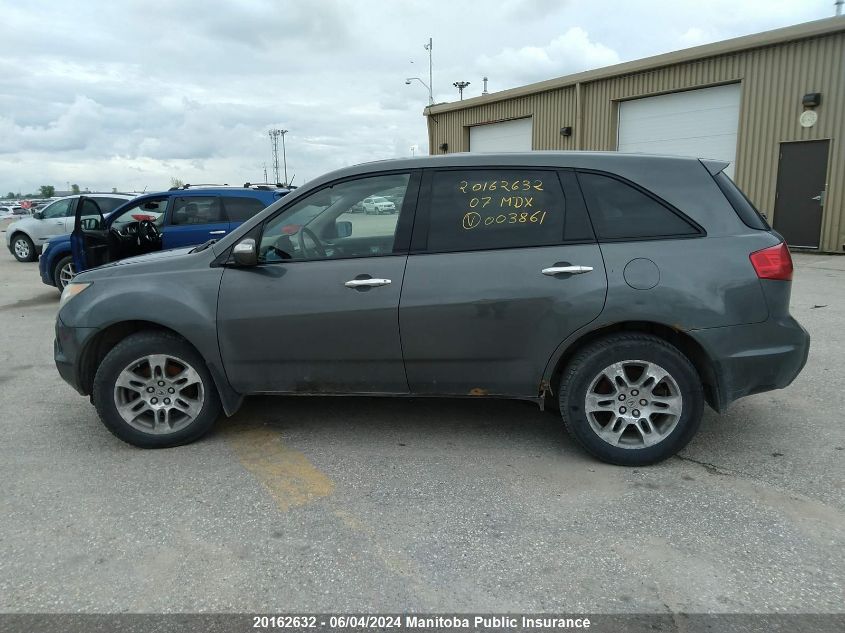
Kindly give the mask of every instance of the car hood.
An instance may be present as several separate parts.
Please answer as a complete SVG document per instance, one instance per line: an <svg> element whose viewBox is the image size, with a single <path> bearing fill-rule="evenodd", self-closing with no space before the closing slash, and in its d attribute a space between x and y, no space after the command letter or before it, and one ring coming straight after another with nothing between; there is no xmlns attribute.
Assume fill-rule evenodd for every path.
<svg viewBox="0 0 845 633"><path fill-rule="evenodd" d="M188 254L196 246L191 246L182 248L160 251L143 255L136 256L105 264L93 270L103 270L119 266L148 263L153 261L174 258Z"/></svg>

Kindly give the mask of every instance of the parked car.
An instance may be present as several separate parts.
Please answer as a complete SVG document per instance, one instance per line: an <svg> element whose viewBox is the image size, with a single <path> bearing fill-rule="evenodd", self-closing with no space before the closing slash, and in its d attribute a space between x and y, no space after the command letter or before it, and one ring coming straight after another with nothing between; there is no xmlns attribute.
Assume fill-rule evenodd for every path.
<svg viewBox="0 0 845 633"><path fill-rule="evenodd" d="M371 196L362 201L362 206L366 214L388 214L396 212L396 207L393 202L381 196Z"/></svg>
<svg viewBox="0 0 845 633"><path fill-rule="evenodd" d="M216 188L193 188L189 187L140 196L111 212L100 212L98 198L87 199L78 208L80 219L78 239L107 244L106 251L94 257L94 262L107 256L109 261L116 261L125 257L157 250L196 245L209 239L222 236L287 193L287 189L274 187ZM78 271L92 266L83 260L80 252L78 263L74 261L70 234L51 238L44 246L39 265L42 281L61 290Z"/></svg>
<svg viewBox="0 0 845 633"><path fill-rule="evenodd" d="M60 374L83 395L90 395L104 425L120 439L140 447L167 447L191 442L209 431L221 411L232 416L247 394L349 394L518 398L560 408L564 426L584 449L607 462L628 465L650 464L675 454L695 435L706 403L719 413L742 396L788 386L803 368L809 349L809 334L788 314L793 262L786 246L724 172L727 162L609 153L467 154L372 163L327 174L267 208L216 243L126 260L78 275L64 290L58 314L55 359ZM399 187L407 193L392 227L348 213L357 202Z"/></svg>
<svg viewBox="0 0 845 633"><path fill-rule="evenodd" d="M30 262L35 260L41 252L44 244L52 237L69 233L73 230L74 215L82 195L73 195L55 201L31 215L9 225L6 231L6 244L13 256L20 262ZM128 194L85 194L86 198L96 201L97 205L105 212L109 212L134 197Z"/></svg>
<svg viewBox="0 0 845 633"><path fill-rule="evenodd" d="M29 215L29 211L26 210L19 206L11 206L5 205L0 207L0 220L7 219L18 219Z"/></svg>

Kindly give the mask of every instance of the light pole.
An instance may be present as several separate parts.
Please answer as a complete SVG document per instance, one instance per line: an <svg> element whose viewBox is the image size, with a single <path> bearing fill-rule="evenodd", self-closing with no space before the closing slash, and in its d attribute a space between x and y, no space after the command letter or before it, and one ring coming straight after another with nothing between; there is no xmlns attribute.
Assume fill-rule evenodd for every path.
<svg viewBox="0 0 845 633"><path fill-rule="evenodd" d="M283 153L283 165L285 180L285 186L287 187L289 183L288 182L287 172L286 165L286 155L285 140L285 136L288 131L284 129L279 131L282 137Z"/></svg>
<svg viewBox="0 0 845 633"><path fill-rule="evenodd" d="M430 36L428 44L423 47L428 51L429 57L429 95L430 105L434 104L432 95L433 91L433 79L432 60L433 40Z"/></svg>
<svg viewBox="0 0 845 633"><path fill-rule="evenodd" d="M453 87L454 85L459 91L461 101L463 98L463 90L470 85L471 82L462 81L458 81L453 83Z"/></svg>
<svg viewBox="0 0 845 633"><path fill-rule="evenodd" d="M433 105L433 97L431 88L429 84L427 84L421 79L417 77L410 77L405 80L406 85L409 85L415 80L419 82L428 90L429 96L429 105Z"/></svg>

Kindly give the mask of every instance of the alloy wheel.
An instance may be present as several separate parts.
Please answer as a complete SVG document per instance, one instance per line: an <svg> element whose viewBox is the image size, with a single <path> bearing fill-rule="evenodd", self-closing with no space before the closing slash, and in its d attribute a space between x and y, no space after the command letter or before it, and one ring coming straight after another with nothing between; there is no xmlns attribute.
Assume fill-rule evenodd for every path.
<svg viewBox="0 0 845 633"><path fill-rule="evenodd" d="M683 399L677 382L665 369L652 362L640 360L629 360L614 363L598 373L591 382L585 397L585 412L592 430L605 442L619 448L636 449L654 446L668 437L676 427L683 411Z"/></svg>
<svg viewBox="0 0 845 633"><path fill-rule="evenodd" d="M72 261L65 263L61 268L59 272L59 278L60 288L63 289L73 278L75 274L75 269Z"/></svg>
<svg viewBox="0 0 845 633"><path fill-rule="evenodd" d="M26 239L22 238L15 239L14 248L15 254L21 259L26 259L30 257L31 253L29 244Z"/></svg>
<svg viewBox="0 0 845 633"><path fill-rule="evenodd" d="M203 409L205 394L201 378L196 370L183 360L171 355L156 354L143 357L131 363L119 374L114 387L114 402L118 412L125 422L134 428L145 433L160 435L178 432L193 422Z"/></svg>

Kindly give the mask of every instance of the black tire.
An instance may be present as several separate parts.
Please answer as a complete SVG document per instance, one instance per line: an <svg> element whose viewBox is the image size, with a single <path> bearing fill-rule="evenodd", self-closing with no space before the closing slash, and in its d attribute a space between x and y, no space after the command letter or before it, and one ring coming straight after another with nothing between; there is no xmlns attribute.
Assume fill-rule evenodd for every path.
<svg viewBox="0 0 845 633"><path fill-rule="evenodd" d="M73 257L69 255L59 259L59 260L54 267L53 273L54 284L60 293L64 290L66 283L61 280L61 270L68 264L73 264Z"/></svg>
<svg viewBox="0 0 845 633"><path fill-rule="evenodd" d="M175 335L163 332L146 331L134 334L123 340L108 353L96 371L93 388L93 401L101 420L108 430L123 441L141 448L165 448L188 444L198 439L211 429L221 412L220 400L212 378L204 360L198 352L183 339ZM133 362L151 354L164 354L185 361L200 377L204 394L204 400L199 413L187 426L171 433L160 435L144 432L130 425L118 411L115 399L115 382L123 370Z"/></svg>
<svg viewBox="0 0 845 633"><path fill-rule="evenodd" d="M673 456L689 442L698 430L702 419L704 399L700 377L688 358L668 342L652 335L633 333L611 335L590 344L581 350L569 361L562 374L558 393L561 413L567 431L584 449L602 461L622 466L641 466L655 463ZM658 365L673 379L682 398L681 412L679 416L656 414L655 421L666 425L666 437L651 446L637 446L637 437L660 437L643 432L635 422L623 422L616 405L624 406L627 402L615 403L616 393L627 392L627 399L632 397L630 387L609 387L614 410L606 415L607 425L600 429L605 432L613 422L615 432L622 428L626 448L603 439L593 425L601 426L604 411L590 414L585 410L587 393L595 379L613 364L626 361L643 361ZM593 390L598 392L600 381ZM665 383L656 388L665 389Z"/></svg>
<svg viewBox="0 0 845 633"><path fill-rule="evenodd" d="M36 260L37 254L34 244L30 238L25 233L18 233L11 239L12 252L15 258L20 262L31 262ZM18 250L27 252L25 255L19 255ZM21 246L17 248L19 241Z"/></svg>

